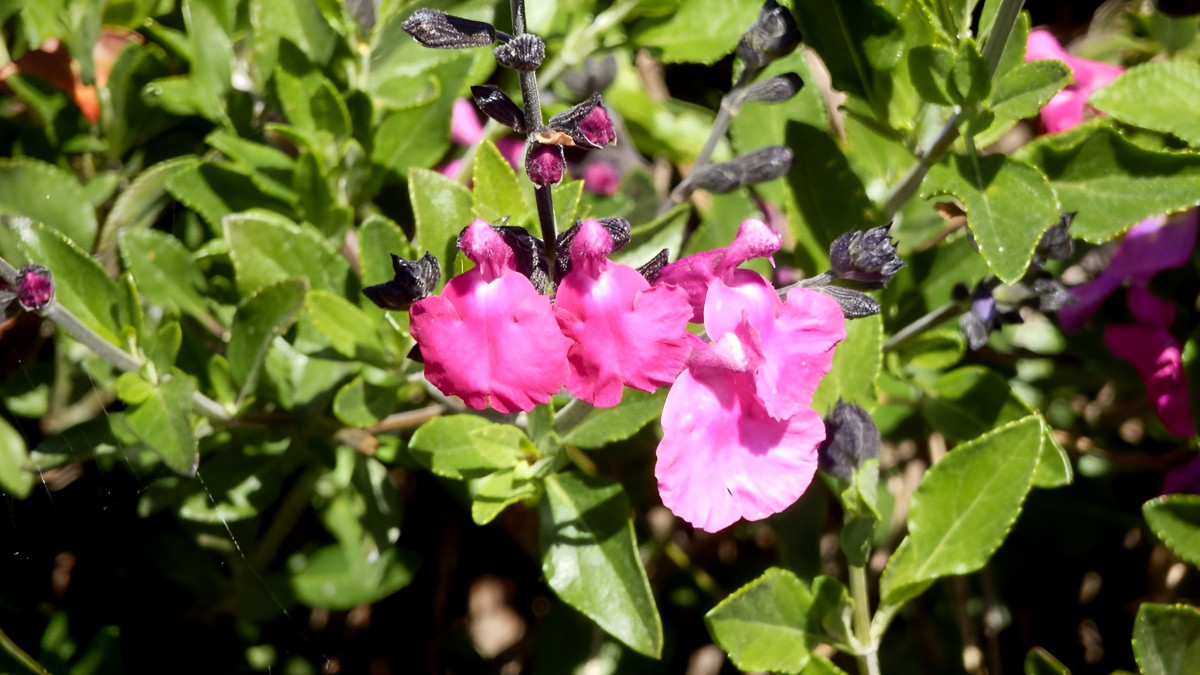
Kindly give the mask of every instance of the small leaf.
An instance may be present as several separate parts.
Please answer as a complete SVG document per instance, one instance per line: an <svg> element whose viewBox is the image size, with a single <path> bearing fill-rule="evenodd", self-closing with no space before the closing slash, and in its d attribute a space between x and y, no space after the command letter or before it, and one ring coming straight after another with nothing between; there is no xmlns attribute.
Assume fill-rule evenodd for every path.
<svg viewBox="0 0 1200 675"><path fill-rule="evenodd" d="M1042 424L1039 417L1031 415L957 447L929 470L912 496L909 518L909 534L893 555L881 579L881 595L885 604L899 604L913 596L915 589L942 576L966 574L981 568L1001 544L1020 512L1024 499L1030 488L1040 452Z"/></svg>
<svg viewBox="0 0 1200 675"><path fill-rule="evenodd" d="M928 102L941 105L950 105L954 102L947 87L954 64L955 55L953 51L944 45L933 44L917 46L910 50L907 57L907 64L911 79L922 99Z"/></svg>
<svg viewBox="0 0 1200 675"><path fill-rule="evenodd" d="M638 553L628 500L620 484L572 473L558 473L545 479L546 495L539 506L540 542L543 573L548 584L563 601L582 612L608 633L638 653L654 658L660 657L663 644L662 622Z"/></svg>
<svg viewBox="0 0 1200 675"><path fill-rule="evenodd" d="M126 409L125 421L131 431L144 443L158 454L169 468L184 476L193 476L198 468L199 454L197 442L192 430L190 419L193 395L196 391L196 383L192 377L177 374L155 386L151 384L149 392L142 391L134 397L142 399ZM126 373L119 379L129 382L131 378L142 379L135 374ZM131 391L130 387L126 386L125 391Z"/></svg>
<svg viewBox="0 0 1200 675"><path fill-rule="evenodd" d="M667 63L691 63L712 64L733 51L742 35L754 22L762 6L760 0L730 0L714 3L703 0L683 0L665 21L635 32L634 39L641 46L659 48L661 60Z"/></svg>
<svg viewBox="0 0 1200 675"><path fill-rule="evenodd" d="M596 408L578 424L567 431L563 442L585 449L597 449L632 436L640 429L660 415L665 401L667 389L663 388L652 394L633 389L625 389L620 404L611 408Z"/></svg>
<svg viewBox="0 0 1200 675"><path fill-rule="evenodd" d="M309 292L305 301L305 309L317 330L328 339L334 350L350 359L380 363L388 361L387 353L381 341L373 320L362 310L342 297L326 291L315 290Z"/></svg>
<svg viewBox="0 0 1200 675"><path fill-rule="evenodd" d="M442 270L442 280L454 275L454 261L458 250L456 244L458 236L473 220L471 191L454 180L439 173L425 169L415 168L409 171L409 194L413 207L415 226L413 253L419 255L428 250L438 259Z"/></svg>
<svg viewBox="0 0 1200 675"><path fill-rule="evenodd" d="M437 475L456 480L481 477L502 469L511 469L522 459L534 453L532 445L521 430L510 425L500 425L473 415L453 415L436 418L417 429L410 442L410 450L416 459Z"/></svg>
<svg viewBox="0 0 1200 675"><path fill-rule="evenodd" d="M289 567L292 571L289 581L292 592L299 602L312 607L321 607L337 610L348 610L360 605L377 602L406 586L412 579L416 571L417 559L413 553L387 547L371 560L350 554L344 546L329 545L306 557L299 554L289 561Z"/></svg>
<svg viewBox="0 0 1200 675"><path fill-rule="evenodd" d="M882 363L882 348L883 338L882 321L879 315L846 322L847 338L836 347L831 371L822 380L813 399L813 408L822 413L830 411L838 399L870 408L875 403L874 381Z"/></svg>
<svg viewBox="0 0 1200 675"><path fill-rule="evenodd" d="M500 153L493 142L485 140L477 147L473 170L474 181L472 211L477 217L494 224L504 217L510 217L510 225L525 226L533 222L535 214L527 197L529 190L524 187L512 168Z"/></svg>
<svg viewBox="0 0 1200 675"><path fill-rule="evenodd" d="M89 204L84 187L72 175L53 165L27 158L0 158L0 214L20 215L45 224L57 230L85 251L92 249L97 233L97 224L93 207Z"/></svg>
<svg viewBox="0 0 1200 675"><path fill-rule="evenodd" d="M220 324L209 312L201 292L206 289L207 283L204 276L195 265L191 254L179 240L168 234L156 230L142 229L131 229L121 233L119 243L123 261L131 271L143 296L152 304L168 308L178 308L202 322L219 335L224 332Z"/></svg>
<svg viewBox="0 0 1200 675"><path fill-rule="evenodd" d="M842 233L853 230L868 230L880 224L876 209L868 197L861 179L854 171L845 153L827 132L806 123L788 123L786 132L787 146L804 149L804 161L794 161L786 177L803 221L824 251Z"/></svg>
<svg viewBox="0 0 1200 675"><path fill-rule="evenodd" d="M23 436L4 419L0 416L0 489L18 499L23 499L28 496L35 481L34 473L29 470L30 462L29 453Z"/></svg>
<svg viewBox="0 0 1200 675"><path fill-rule="evenodd" d="M473 521L478 525L485 525L493 520L510 505L537 496L539 489L537 482L524 478L519 478L514 470L507 469L494 472L484 477L468 480L468 491L472 498L471 511Z"/></svg>
<svg viewBox="0 0 1200 675"><path fill-rule="evenodd" d="M245 167L225 162L203 162L196 164L190 164L172 173L166 181L167 190L183 204L197 213L213 228L220 228L222 220L227 215L252 209L264 209L278 213L290 213L294 210L291 205L259 189L252 179L253 172Z"/></svg>
<svg viewBox="0 0 1200 675"><path fill-rule="evenodd" d="M1133 632L1133 652L1143 675L1189 675L1195 672L1195 665L1200 662L1200 612L1193 606L1144 603L1138 609Z"/></svg>
<svg viewBox="0 0 1200 675"><path fill-rule="evenodd" d="M163 209L172 199L166 188L171 178L179 173L197 170L200 163L196 157L188 155L161 162L138 174L131 184L118 195L105 221L97 248L101 256L116 248L118 235L126 229L143 228L151 226Z"/></svg>
<svg viewBox="0 0 1200 675"><path fill-rule="evenodd" d="M981 156L975 155L949 154L945 159L931 168L922 185L922 196L953 195L963 204L971 230L982 254L998 277L1007 283L1014 283L1022 277L1042 233L1060 219L1060 208L1054 192L1041 172L1025 163L1001 154Z"/></svg>
<svg viewBox="0 0 1200 675"><path fill-rule="evenodd" d="M208 119L219 122L224 119L224 98L232 86L234 55L232 43L218 14L225 11L219 4L219 0L183 0L182 12L191 46L191 77L197 98L201 105L200 110Z"/></svg>
<svg viewBox="0 0 1200 675"><path fill-rule="evenodd" d="M741 670L799 673L805 668L811 656L806 643L805 628L813 598L803 582L791 572L780 568L771 568L753 581L734 592L705 615L705 623L713 640L728 653L732 662Z"/></svg>
<svg viewBox="0 0 1200 675"><path fill-rule="evenodd" d="M1150 528L1175 554L1194 565L1200 566L1200 496L1187 494L1169 494L1147 501L1143 506L1143 514Z"/></svg>
<svg viewBox="0 0 1200 675"><path fill-rule="evenodd" d="M883 91L891 91L892 78L887 73L899 62L904 50L902 23L882 4L874 0L802 0L795 3L795 13L806 44L817 52L829 70L833 88L867 100L878 118L886 120L886 102L883 98Z"/></svg>
<svg viewBox="0 0 1200 675"><path fill-rule="evenodd" d="M243 399L253 391L271 343L276 337L285 333L297 319L303 307L306 288L305 280L293 279L264 287L247 297L234 315L229 343L226 353L233 382L239 387L239 400Z"/></svg>
<svg viewBox="0 0 1200 675"><path fill-rule="evenodd" d="M356 427L363 428L376 423L397 409L397 400L395 387L378 387L366 382L360 374L339 389L333 400L333 412L342 423Z"/></svg>
<svg viewBox="0 0 1200 675"><path fill-rule="evenodd" d="M982 101L991 92L991 73L973 39L967 38L960 43L958 52L952 66L949 90L956 103L971 105Z"/></svg>
<svg viewBox="0 0 1200 675"><path fill-rule="evenodd" d="M344 292L350 264L309 224L298 225L280 216L265 211L232 214L223 219L225 237L229 244L239 291L244 294L286 279L307 279L312 289L340 294Z"/></svg>
<svg viewBox="0 0 1200 675"><path fill-rule="evenodd" d="M406 259L416 259L403 232L397 224L378 214L374 214L367 217L358 228L359 254L359 266L363 287L381 284L393 280L394 272L390 259L390 253Z"/></svg>
<svg viewBox="0 0 1200 675"><path fill-rule="evenodd" d="M1052 60L1038 60L1019 65L997 80L990 96L989 107L997 115L1016 120L1031 117L1070 81L1071 71L1063 62Z"/></svg>
<svg viewBox="0 0 1200 675"><path fill-rule="evenodd" d="M1200 120L1194 115L1178 114L1183 111L1200 109L1200 64L1186 59L1145 63L1129 69L1115 80L1096 91L1087 99L1090 105L1127 124L1175 135L1194 147L1200 147Z"/></svg>

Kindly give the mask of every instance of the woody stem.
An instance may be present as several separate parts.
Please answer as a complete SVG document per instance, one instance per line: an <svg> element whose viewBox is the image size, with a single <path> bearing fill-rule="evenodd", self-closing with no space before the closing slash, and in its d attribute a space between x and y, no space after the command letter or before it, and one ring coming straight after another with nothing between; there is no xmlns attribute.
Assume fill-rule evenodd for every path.
<svg viewBox="0 0 1200 675"><path fill-rule="evenodd" d="M552 276L555 265L557 227L550 185L535 186L535 200L540 228L548 264L548 269ZM533 142L533 138L542 124L542 116L536 71L519 71L519 79L522 95L525 126L529 134L526 144L527 152ZM526 16L524 0L511 0L510 4L514 37L526 33Z"/></svg>

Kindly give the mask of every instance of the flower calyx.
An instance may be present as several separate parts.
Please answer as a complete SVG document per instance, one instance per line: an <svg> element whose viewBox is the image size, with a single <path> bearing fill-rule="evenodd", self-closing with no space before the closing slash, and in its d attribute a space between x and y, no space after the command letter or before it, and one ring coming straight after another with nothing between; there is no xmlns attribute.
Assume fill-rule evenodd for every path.
<svg viewBox="0 0 1200 675"><path fill-rule="evenodd" d="M839 399L834 408L824 420L826 438L817 448L819 469L836 478L843 479L851 478L856 468L869 459L879 458L881 439L880 433L869 413L864 408Z"/></svg>
<svg viewBox="0 0 1200 675"><path fill-rule="evenodd" d="M906 265L896 252L896 247L889 234L891 223L865 231L852 231L839 236L830 247L831 272L835 278L847 286L860 289L877 290L885 287L896 273Z"/></svg>
<svg viewBox="0 0 1200 675"><path fill-rule="evenodd" d="M431 9L418 9L400 26L424 47L446 49L483 47L490 45L498 40L512 40L511 36L497 30L489 23L467 19Z"/></svg>
<svg viewBox="0 0 1200 675"><path fill-rule="evenodd" d="M482 112L490 118L520 133L527 133L525 125L524 114L521 108L499 88L491 85L476 85L471 87L472 96L476 104Z"/></svg>
<svg viewBox="0 0 1200 675"><path fill-rule="evenodd" d="M547 140L543 140L539 137L539 142L552 142L564 145L572 145L588 149L599 149L615 143L616 139L615 129L610 116L602 101L600 94L596 93L583 102L572 107L552 117L547 125L552 132L558 132L561 136L547 134Z"/></svg>
<svg viewBox="0 0 1200 675"><path fill-rule="evenodd" d="M794 50L801 40L801 33L790 11L773 0L766 0L756 20L741 38L736 49L737 56L752 70L757 70Z"/></svg>
<svg viewBox="0 0 1200 675"><path fill-rule="evenodd" d="M395 275L392 281L364 288L363 293L376 305L386 310L407 311L413 303L431 295L442 277L437 258L428 252L421 258L414 261L406 260L391 253L392 262Z"/></svg>
<svg viewBox="0 0 1200 675"><path fill-rule="evenodd" d="M500 65L514 69L520 72L533 72L541 65L545 58L545 45L541 37L528 33L523 33L496 47L494 51L495 58Z"/></svg>

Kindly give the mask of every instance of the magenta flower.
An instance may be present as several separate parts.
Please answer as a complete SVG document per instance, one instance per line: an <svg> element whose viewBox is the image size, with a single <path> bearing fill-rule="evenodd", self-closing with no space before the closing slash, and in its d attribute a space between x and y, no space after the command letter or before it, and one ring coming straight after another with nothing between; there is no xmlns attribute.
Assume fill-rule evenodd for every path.
<svg viewBox="0 0 1200 675"><path fill-rule="evenodd" d="M1077 57L1066 52L1054 36L1047 31L1040 29L1030 32L1027 43L1026 61L1053 59L1064 61L1072 71L1073 82L1057 94L1040 111L1042 125L1048 133L1055 133L1069 129L1081 123L1088 109L1087 100L1092 93L1115 79L1125 71L1122 67Z"/></svg>
<svg viewBox="0 0 1200 675"><path fill-rule="evenodd" d="M475 103L467 99L456 99L453 105L451 121L451 141L456 145L467 147L480 143L484 137L484 127L476 111ZM509 137L496 139L497 149L515 170L519 166L525 143L520 139ZM462 159L452 159L441 167L440 171L443 175L455 177L462 168Z"/></svg>
<svg viewBox="0 0 1200 675"><path fill-rule="evenodd" d="M566 384L568 373L566 357L570 342L560 331L548 298L538 293L529 279L516 270L514 252L488 223L477 219L466 229L460 239L460 248L477 266L449 281L441 295L422 299L412 304L410 328L424 361L427 380L445 394L459 396L471 408L481 410L490 407L500 412L527 411L547 401Z"/></svg>
<svg viewBox="0 0 1200 675"><path fill-rule="evenodd" d="M1160 271L1182 266L1190 257L1197 237L1197 211L1193 210L1179 220L1170 223L1165 216L1156 216L1142 221L1128 231L1109 264L1093 281L1069 289L1078 301L1059 310L1058 316L1063 329L1068 332L1074 332L1082 327L1100 306L1106 297L1128 279L1132 287L1145 287L1153 276Z"/></svg>
<svg viewBox="0 0 1200 675"><path fill-rule="evenodd" d="M1174 435L1189 439L1195 435L1195 430L1183 364L1181 347L1178 341L1164 326L1144 323L1129 325L1113 325L1106 328L1104 335L1104 343L1115 355L1131 364L1145 383L1148 395L1166 429Z"/></svg>
<svg viewBox="0 0 1200 675"><path fill-rule="evenodd" d="M636 269L607 260L614 247L612 235L598 221L589 219L582 223L570 246L571 269L558 288L554 308L563 334L573 342L567 354L571 372L566 387L576 397L600 407L612 407L620 402L624 385L650 392L673 382L685 365L691 346L686 327L692 313L685 291L674 286L652 286Z"/></svg>
<svg viewBox="0 0 1200 675"><path fill-rule="evenodd" d="M834 348L846 335L841 307L832 298L808 289L791 289L785 303L762 275L735 267L752 255L768 255L779 248L763 244L761 221L746 221L730 248L698 254L677 262L672 278L686 282L682 270L692 270L698 279L709 279L702 312L707 334L712 342L699 344L669 393L662 416L663 435L655 471L663 504L678 516L703 530L717 532L740 519L759 520L787 508L805 492L817 468L817 447L825 438L824 422L810 404L818 384L831 367Z"/></svg>
<svg viewBox="0 0 1200 675"><path fill-rule="evenodd" d="M607 161L597 160L587 165L583 170L584 191L595 194L610 196L616 193L619 187L621 176L619 169Z"/></svg>
<svg viewBox="0 0 1200 675"><path fill-rule="evenodd" d="M1182 493L1200 495L1200 454L1198 454L1185 464L1169 469L1164 477L1160 492L1164 495Z"/></svg>

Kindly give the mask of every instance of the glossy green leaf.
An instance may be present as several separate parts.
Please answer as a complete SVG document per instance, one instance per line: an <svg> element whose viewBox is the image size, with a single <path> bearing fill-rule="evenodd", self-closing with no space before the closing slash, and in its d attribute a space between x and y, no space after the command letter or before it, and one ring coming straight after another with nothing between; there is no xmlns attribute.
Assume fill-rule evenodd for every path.
<svg viewBox="0 0 1200 675"><path fill-rule="evenodd" d="M500 425L474 415L453 415L435 418L422 426L414 433L409 445L414 457L437 475L457 480L480 477L502 469L510 469L523 459L535 456L537 452L522 430L510 425Z"/></svg>
<svg viewBox="0 0 1200 675"><path fill-rule="evenodd" d="M184 476L193 476L198 468L199 456L197 441L193 433L190 417L193 395L196 391L195 379L179 373L155 385L148 383L135 373L125 373L119 378L118 393L128 405L124 419L130 430L148 447L158 454L169 468Z"/></svg>
<svg viewBox="0 0 1200 675"><path fill-rule="evenodd" d="M822 380L813 398L813 408L819 412L828 412L839 399L869 408L873 406L875 401L874 381L882 363L883 330L881 316L875 315L845 322L847 338L836 347L831 371Z"/></svg>
<svg viewBox="0 0 1200 675"><path fill-rule="evenodd" d="M118 195L105 221L97 248L101 256L115 251L120 233L126 229L150 227L171 199L166 187L171 178L179 173L197 170L200 163L195 156L182 156L158 163L137 175L133 182Z"/></svg>
<svg viewBox="0 0 1200 675"><path fill-rule="evenodd" d="M988 108L998 115L1017 120L1033 116L1059 91L1070 81L1071 71L1063 62L1052 60L1038 60L1018 65L1003 76L997 79L988 102Z"/></svg>
<svg viewBox="0 0 1200 675"><path fill-rule="evenodd" d="M1200 661L1200 610L1190 605L1169 605L1145 603L1139 607L1133 630L1133 652L1143 675L1191 675Z"/></svg>
<svg viewBox="0 0 1200 675"><path fill-rule="evenodd" d="M270 345L275 338L285 333L297 319L303 307L307 285L303 279L291 279L261 288L247 297L234 315L229 343L226 353L233 382L239 387L239 399L243 399L254 390Z"/></svg>
<svg viewBox="0 0 1200 675"><path fill-rule="evenodd" d="M804 160L793 162L786 179L792 189L802 222L792 227L803 227L809 230L823 251L842 233L852 230L866 230L881 224L876 209L867 195L861 180L851 167L844 152L827 132L806 123L792 123L787 126L787 146L794 148L804 148Z"/></svg>
<svg viewBox="0 0 1200 675"><path fill-rule="evenodd" d="M27 224L16 227L20 249L29 262L43 265L50 269L54 277L57 300L87 326L112 344L121 344L119 339L120 329L118 318L121 314L121 294L116 283L97 262L59 231L42 224Z"/></svg>
<svg viewBox="0 0 1200 675"><path fill-rule="evenodd" d="M478 525L487 525L510 505L535 497L539 491L539 486L534 480L518 475L515 469L503 469L481 477L467 480L468 491L472 499L471 510L472 519Z"/></svg>
<svg viewBox="0 0 1200 675"><path fill-rule="evenodd" d="M366 382L360 374L339 389L333 400L332 408L335 416L344 424L362 428L376 423L397 410L398 404L395 387L378 387Z"/></svg>
<svg viewBox="0 0 1200 675"><path fill-rule="evenodd" d="M417 564L415 555L393 548L384 549L370 561L358 555L351 555L344 546L332 545L319 549L309 556L298 555L289 560L291 590L296 599L305 605L340 610L349 610L359 605L377 602L406 586L415 574Z"/></svg>
<svg viewBox="0 0 1200 675"><path fill-rule="evenodd" d="M1046 650L1040 647L1035 647L1027 653L1024 663L1024 675L1070 675L1070 671Z"/></svg>
<svg viewBox="0 0 1200 675"><path fill-rule="evenodd" d="M887 74L899 61L903 53L903 30L897 18L881 3L874 0L797 0L794 10L806 44L818 53L830 72L834 88L867 100L878 117L886 119L887 99L891 92L891 79Z"/></svg>
<svg viewBox="0 0 1200 675"><path fill-rule="evenodd" d="M250 21L255 30L253 33L255 64L269 74L273 70L278 57L280 39L287 39L298 47L317 65L323 65L328 62L337 43L337 35L322 15L318 2L314 0L301 0L285 3L276 3L269 0L254 0L249 3Z"/></svg>
<svg viewBox="0 0 1200 675"><path fill-rule="evenodd" d="M230 247L230 257L234 266L238 289L244 294L286 279L307 279L312 289L340 294L344 292L350 265L311 225L294 223L269 212L233 213L223 220L225 235Z"/></svg>
<svg viewBox="0 0 1200 675"><path fill-rule="evenodd" d="M210 120L219 121L224 118L223 99L232 86L234 55L232 43L223 24L221 13L225 11L220 0L183 0L182 12L192 49L192 65L190 78L198 100L202 106L201 110Z"/></svg>
<svg viewBox="0 0 1200 675"><path fill-rule="evenodd" d="M1179 112L1200 109L1200 63L1190 60L1151 61L1131 68L1115 80L1095 92L1088 100L1090 105L1127 124L1175 135L1195 147L1200 147L1200 120L1195 115L1183 114Z"/></svg>
<svg viewBox="0 0 1200 675"><path fill-rule="evenodd" d="M0 158L0 214L24 216L56 229L84 250L91 250L97 234L97 223L93 208L88 202L84 188L72 175L55 166L29 158Z"/></svg>
<svg viewBox="0 0 1200 675"><path fill-rule="evenodd" d="M1040 418L1032 415L996 429L954 449L928 471L912 496L909 517L909 533L890 560L881 580L881 592L884 603L900 604L923 584L944 576L966 574L981 568L1003 541L1019 514L1026 495L1030 489L1040 453L1042 426Z"/></svg>
<svg viewBox="0 0 1200 675"><path fill-rule="evenodd" d="M693 63L712 64L733 51L742 35L754 22L762 6L758 0L731 0L715 3L704 0L683 0L669 18L636 32L633 37L639 45L658 49L661 60L667 63Z"/></svg>
<svg viewBox="0 0 1200 675"><path fill-rule="evenodd" d="M1092 242L1101 242L1116 236L1144 218L1200 205L1200 195L1195 188L1200 182L1200 155L1192 153L1163 152L1146 149L1136 145L1099 120L1062 134L1043 137L1026 146L1019 154L1044 172L1061 201L1062 212L1077 211L1071 227L1071 235Z"/></svg>
<svg viewBox="0 0 1200 675"><path fill-rule="evenodd" d="M535 217L530 198L532 193L527 184L523 185L512 168L491 141L485 140L477 148L473 168L473 195L472 212L478 217L494 225L504 217L510 217L509 224L515 226L525 226L532 223Z"/></svg>
<svg viewBox="0 0 1200 675"><path fill-rule="evenodd" d="M206 279L196 266L190 253L179 240L168 234L156 230L142 229L131 229L120 233L119 242L122 258L138 283L139 290L150 303L169 308L177 308L192 316L220 335L224 332L220 324L209 312L202 293L207 287Z"/></svg>
<svg viewBox="0 0 1200 675"><path fill-rule="evenodd" d="M1187 494L1172 494L1161 496L1146 502L1143 506L1143 514L1150 528L1175 554L1196 566L1200 566L1200 496Z"/></svg>
<svg viewBox="0 0 1200 675"><path fill-rule="evenodd" d="M595 409L580 422L565 432L563 442L585 449L597 449L632 436L639 430L660 415L665 401L667 389L660 389L653 394L627 388L623 393L621 402L616 407Z"/></svg>
<svg viewBox="0 0 1200 675"><path fill-rule="evenodd" d="M305 310L318 331L329 340L335 351L350 359L362 361L381 362L388 361L387 353L376 328L376 322L357 306L340 296L320 289L308 292L305 302Z"/></svg>
<svg viewBox="0 0 1200 675"><path fill-rule="evenodd" d="M470 190L452 179L437 172L414 167L409 173L409 194L413 209L416 226L413 249L415 255L423 255L427 251L437 257L441 268L443 282L455 274L454 261L458 250L456 244L458 236L473 221L472 196Z"/></svg>
<svg viewBox="0 0 1200 675"><path fill-rule="evenodd" d="M662 623L637 548L628 500L621 484L573 473L558 473L545 478L546 495L539 506L539 538L543 573L550 588L565 602L585 614L604 630L638 653L655 658L661 654L663 643Z"/></svg>
<svg viewBox="0 0 1200 675"><path fill-rule="evenodd" d="M291 213L293 209L291 205L262 191L254 183L251 170L242 166L224 162L202 162L182 167L171 174L166 181L166 186L171 195L201 216L213 229L219 229L223 218L229 214L256 209L264 209L278 213Z"/></svg>
<svg viewBox="0 0 1200 675"><path fill-rule="evenodd" d="M28 496L35 481L34 473L30 469L29 453L23 436L4 419L0 417L0 490L21 500Z"/></svg>
<svg viewBox="0 0 1200 675"><path fill-rule="evenodd" d="M1022 277L1042 233L1060 218L1059 202L1045 177L1035 168L1005 155L997 154L983 156L958 154L951 154L931 168L922 185L922 197L952 195L962 203L971 229L981 253L997 276L1007 283L1014 283Z"/></svg>
<svg viewBox="0 0 1200 675"><path fill-rule="evenodd" d="M799 673L804 670L810 658L805 631L812 595L801 580L790 571L779 568L770 568L760 576L731 594L705 615L705 623L714 641L726 651L734 665L744 671L767 671L789 673Z"/></svg>
<svg viewBox="0 0 1200 675"><path fill-rule="evenodd" d="M393 279L394 273L390 255L394 254L402 258L411 259L415 257L403 232L395 223L379 215L373 215L364 220L358 229L359 253L359 267L363 287L385 283Z"/></svg>

